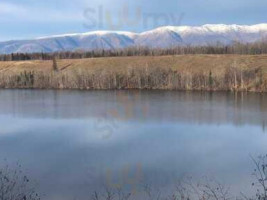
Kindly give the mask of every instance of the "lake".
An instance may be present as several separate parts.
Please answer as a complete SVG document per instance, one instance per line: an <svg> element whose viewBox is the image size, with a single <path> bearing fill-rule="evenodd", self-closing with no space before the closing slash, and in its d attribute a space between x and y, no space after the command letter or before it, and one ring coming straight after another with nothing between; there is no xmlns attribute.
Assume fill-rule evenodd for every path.
<svg viewBox="0 0 267 200"><path fill-rule="evenodd" d="M148 91L73 91L27 90L0 90L0 164L5 165L6 161L12 167L16 161L20 163L24 171L45 200L83 200L88 199L94 191L101 191L105 188L121 188L132 193L134 197L140 197L143 193L142 189L144 185L148 185L167 194L175 185L180 180L188 176L198 179L205 177L211 177L224 184L231 187L231 193L238 196L241 191L249 195L254 194L254 189L251 185L253 179L252 174L254 167L251 158L267 153L267 94L220 92L216 93L200 92Z"/></svg>

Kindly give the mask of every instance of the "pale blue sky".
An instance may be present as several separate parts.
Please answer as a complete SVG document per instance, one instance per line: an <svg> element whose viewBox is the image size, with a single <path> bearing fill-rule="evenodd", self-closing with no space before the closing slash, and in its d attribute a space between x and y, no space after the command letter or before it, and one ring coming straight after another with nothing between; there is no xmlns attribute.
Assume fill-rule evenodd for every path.
<svg viewBox="0 0 267 200"><path fill-rule="evenodd" d="M139 32L160 26L167 25L198 25L219 23L230 24L254 24L267 22L266 17L267 0L164 0L70 0L1 0L0 3L0 41L15 39L33 38L42 36L66 33L85 32L93 30L122 30Z"/></svg>

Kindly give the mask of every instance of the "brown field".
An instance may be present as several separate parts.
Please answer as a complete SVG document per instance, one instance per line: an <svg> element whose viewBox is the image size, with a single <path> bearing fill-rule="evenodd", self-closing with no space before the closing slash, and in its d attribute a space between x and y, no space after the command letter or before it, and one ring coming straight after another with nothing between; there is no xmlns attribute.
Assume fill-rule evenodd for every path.
<svg viewBox="0 0 267 200"><path fill-rule="evenodd" d="M233 90L256 91L267 91L267 55L176 55L178 56L130 57L118 57L100 58L61 60L56 60L57 70L53 70L53 61L12 61L0 62L0 88L40 88L63 89L165 89L188 90Z"/></svg>

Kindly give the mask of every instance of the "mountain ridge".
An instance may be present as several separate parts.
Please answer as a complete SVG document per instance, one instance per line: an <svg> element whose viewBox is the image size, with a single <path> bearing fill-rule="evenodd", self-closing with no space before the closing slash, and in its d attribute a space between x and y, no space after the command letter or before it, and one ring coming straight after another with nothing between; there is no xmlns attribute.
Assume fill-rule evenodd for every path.
<svg viewBox="0 0 267 200"><path fill-rule="evenodd" d="M85 50L108 49L119 49L138 46L153 48L170 48L178 46L184 46L188 45L193 46L214 45L220 43L220 44L229 45L236 41L243 43L250 43L259 41L267 38L267 23L261 23L263 24L249 25L238 25L234 24L230 25L220 24L208 24L201 26L164 26L152 30L139 33L120 31L94 31L82 33L77 33L57 35L48 36L25 40L15 40L3 42L0 42L0 54L19 53L48 52Z"/></svg>

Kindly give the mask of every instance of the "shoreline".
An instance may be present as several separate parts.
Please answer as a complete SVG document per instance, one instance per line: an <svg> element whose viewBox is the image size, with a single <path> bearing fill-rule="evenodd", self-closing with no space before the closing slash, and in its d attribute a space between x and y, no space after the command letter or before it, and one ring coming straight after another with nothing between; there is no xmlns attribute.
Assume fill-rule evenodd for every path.
<svg viewBox="0 0 267 200"><path fill-rule="evenodd" d="M137 89L133 88L127 89L97 89L71 88L44 88L18 87L9 87L11 88L5 87L6 88L0 87L0 91L3 90L29 90L38 91L36 90L43 91L77 91L96 92L103 92L107 91L112 92L190 92L209 93L235 93L240 93L245 94L243 93L254 94L267 94L267 91L247 90L193 90L169 89Z"/></svg>
<svg viewBox="0 0 267 200"><path fill-rule="evenodd" d="M8 61L0 62L0 89L46 89L89 90L159 90L182 91L204 91L211 92L224 91L247 92L267 92L267 55L202 55L153 56L153 57L142 56L138 57L114 57L68 60L69 59L49 61Z"/></svg>

